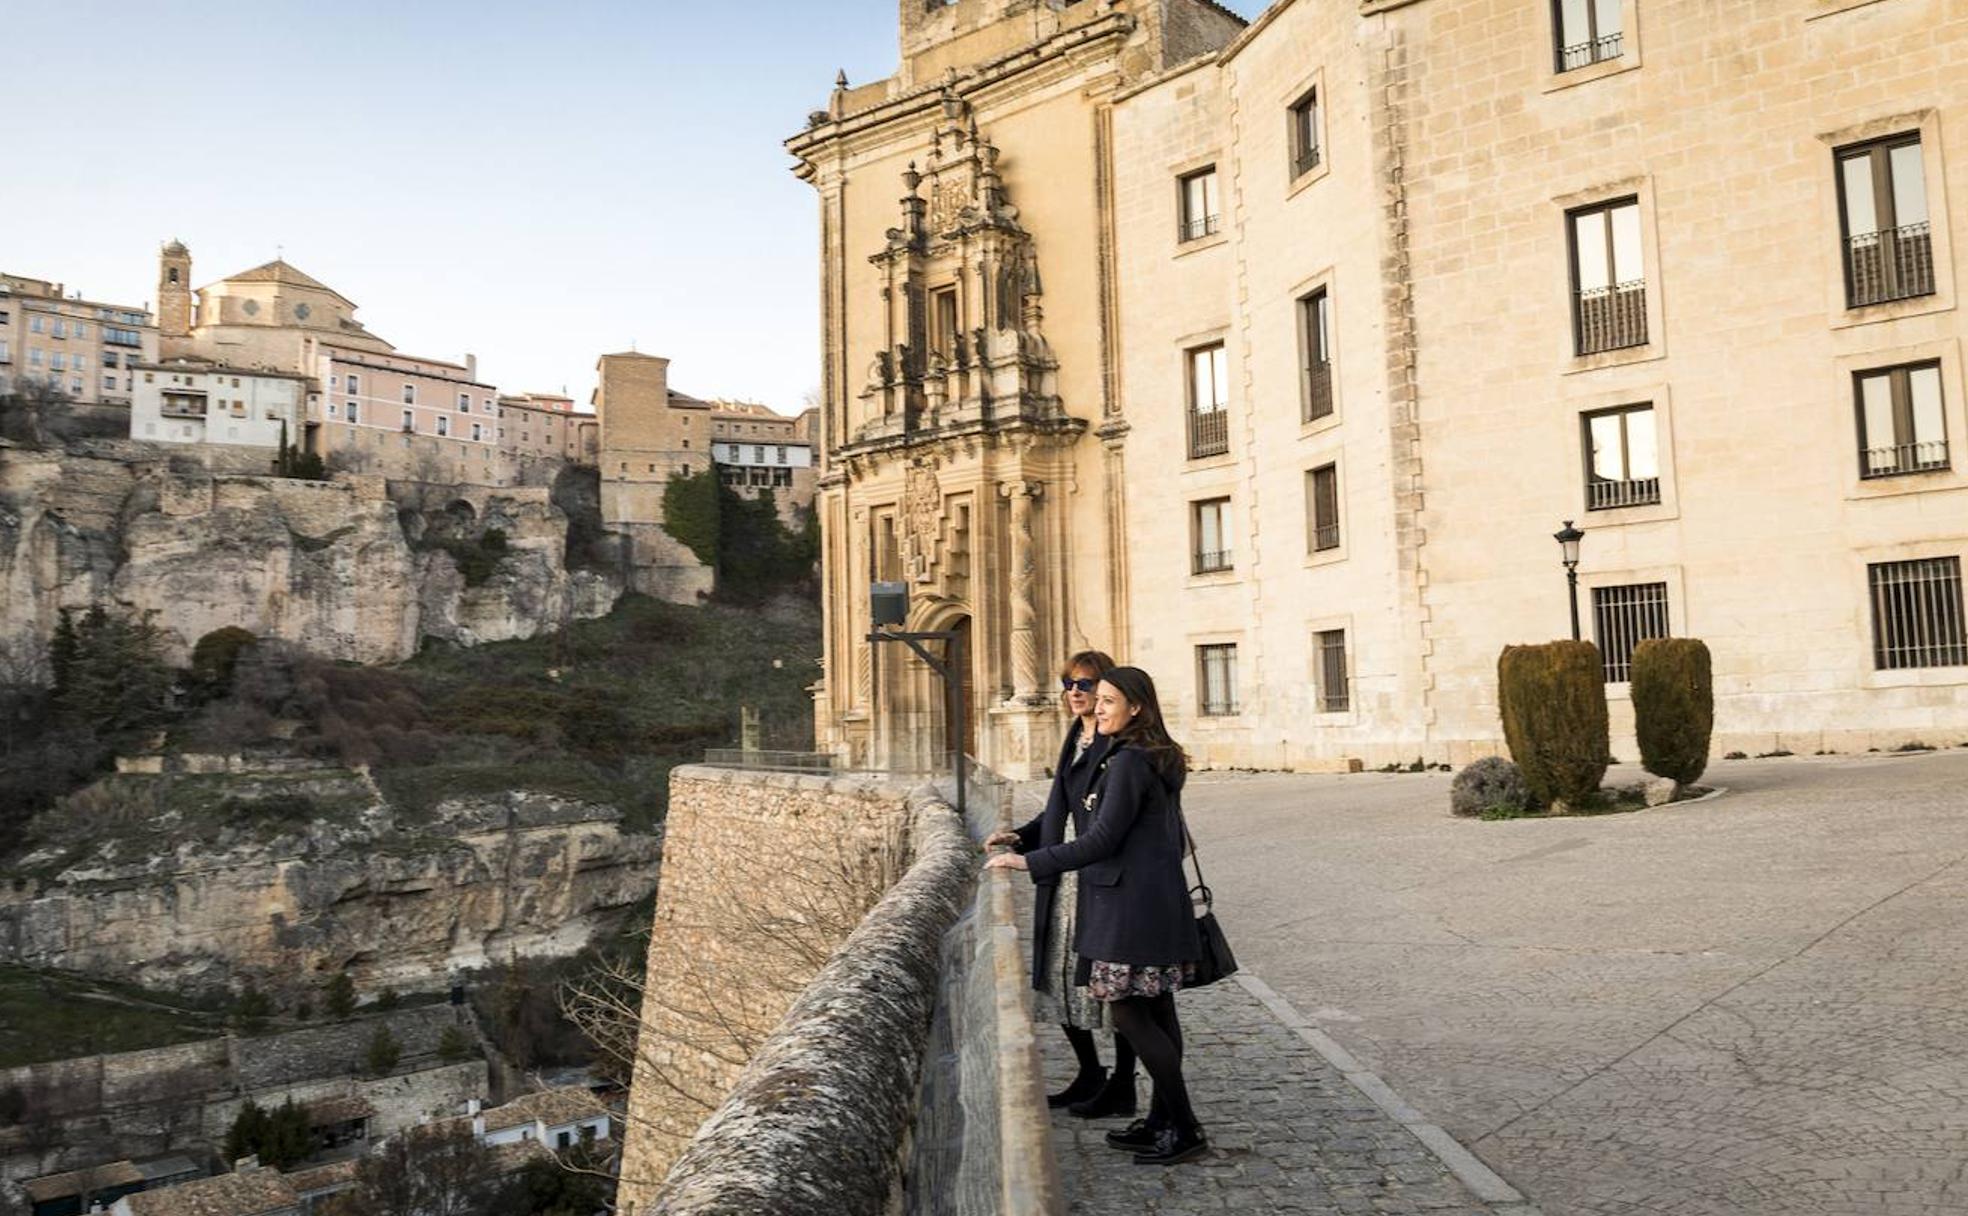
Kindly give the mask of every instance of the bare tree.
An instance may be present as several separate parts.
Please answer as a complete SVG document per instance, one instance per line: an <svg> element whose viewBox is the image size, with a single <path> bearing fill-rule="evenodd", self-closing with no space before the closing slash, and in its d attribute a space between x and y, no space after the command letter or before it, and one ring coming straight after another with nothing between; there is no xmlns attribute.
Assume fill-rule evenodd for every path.
<svg viewBox="0 0 1968 1216"><path fill-rule="evenodd" d="M722 1083L749 1061L823 965L900 876L908 864L905 817L871 815L865 822L833 825L844 830L819 835L806 857L795 860L758 851L719 856L720 884L740 896L696 902L687 916L659 916L660 930L646 968L629 958L610 957L559 992L563 1013L598 1047L602 1068L622 1080L654 1088L653 1100L631 1103L626 1118L673 1142L685 1141L725 1097ZM631 1180L654 1186L660 1178Z"/></svg>
<svg viewBox="0 0 1968 1216"><path fill-rule="evenodd" d="M512 1184L497 1173L494 1151L479 1141L464 1120L451 1120L409 1129L391 1138L361 1161L355 1187L334 1197L321 1210L325 1216L494 1216L511 1210L506 1198Z"/></svg>

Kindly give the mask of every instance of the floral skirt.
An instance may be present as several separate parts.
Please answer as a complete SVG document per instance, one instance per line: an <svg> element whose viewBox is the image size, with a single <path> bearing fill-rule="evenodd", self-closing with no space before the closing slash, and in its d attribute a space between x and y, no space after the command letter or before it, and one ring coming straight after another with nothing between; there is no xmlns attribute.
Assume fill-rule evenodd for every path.
<svg viewBox="0 0 1968 1216"><path fill-rule="evenodd" d="M1079 959L1073 949L1076 923L1077 875L1069 870L1060 875L1045 943L1045 961L1035 999L1034 1020L1090 1030L1112 1029L1107 1006L1076 981ZM1070 816L1065 827L1065 839L1069 841L1075 837Z"/></svg>
<svg viewBox="0 0 1968 1216"><path fill-rule="evenodd" d="M1131 998L1150 998L1173 993L1193 978L1195 964L1143 965L1090 960L1090 975L1087 992L1100 1001L1108 1002Z"/></svg>

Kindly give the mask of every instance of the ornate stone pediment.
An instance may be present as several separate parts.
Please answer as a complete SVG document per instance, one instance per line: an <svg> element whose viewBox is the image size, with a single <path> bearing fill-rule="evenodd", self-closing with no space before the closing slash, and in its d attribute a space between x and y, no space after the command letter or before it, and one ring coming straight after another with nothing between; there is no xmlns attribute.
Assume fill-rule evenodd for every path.
<svg viewBox="0 0 1968 1216"><path fill-rule="evenodd" d="M888 230L886 246L869 260L882 270L888 341L871 362L863 392L864 416L847 449L876 450L974 434L1015 430L1080 432L1084 423L1067 415L1057 395L1058 364L1044 335L1043 291L1035 242L1020 223L999 169L1000 151L979 129L967 103L952 91L942 97L943 121L932 134L927 156L904 171L900 226Z"/></svg>

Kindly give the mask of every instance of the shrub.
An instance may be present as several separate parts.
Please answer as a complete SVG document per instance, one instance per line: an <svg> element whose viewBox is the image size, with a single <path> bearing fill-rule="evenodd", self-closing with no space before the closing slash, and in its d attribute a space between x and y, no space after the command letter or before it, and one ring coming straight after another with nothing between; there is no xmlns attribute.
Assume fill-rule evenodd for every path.
<svg viewBox="0 0 1968 1216"><path fill-rule="evenodd" d="M1505 811L1520 814L1533 808L1535 800L1518 766L1502 757L1492 756L1474 761L1455 776L1451 788L1451 810L1456 816L1473 817L1492 811Z"/></svg>
<svg viewBox="0 0 1968 1216"><path fill-rule="evenodd" d="M324 1003L327 1012L336 1019L345 1019L352 1013L356 1005L356 993L352 978L345 972L338 972L329 981L325 988Z"/></svg>
<svg viewBox="0 0 1968 1216"><path fill-rule="evenodd" d="M367 1045L364 1063L371 1074L379 1076L387 1075L401 1059L402 1047L400 1042L385 1025L378 1025Z"/></svg>
<svg viewBox="0 0 1968 1216"><path fill-rule="evenodd" d="M453 1063L462 1061L473 1055L473 1045L470 1039L460 1027L452 1025L446 1027L441 1034L437 1046L437 1053L442 1062Z"/></svg>
<svg viewBox="0 0 1968 1216"><path fill-rule="evenodd" d="M1597 647L1587 642L1560 641L1538 645L1506 647L1499 658L1499 703L1506 742L1533 795L1542 803L1582 801L1596 795L1608 764L1609 730L1601 658Z"/></svg>
<svg viewBox="0 0 1968 1216"><path fill-rule="evenodd" d="M1714 719L1714 707L1711 653L1705 644L1698 639L1666 638L1641 641L1632 655L1631 694L1643 767L1651 773L1686 785L1700 778L1708 762Z"/></svg>

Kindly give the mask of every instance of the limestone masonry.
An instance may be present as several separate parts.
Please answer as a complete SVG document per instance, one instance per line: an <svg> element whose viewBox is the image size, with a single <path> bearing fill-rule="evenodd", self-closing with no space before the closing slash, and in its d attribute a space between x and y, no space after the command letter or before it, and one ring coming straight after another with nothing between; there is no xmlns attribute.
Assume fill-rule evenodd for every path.
<svg viewBox="0 0 1968 1216"><path fill-rule="evenodd" d="M1500 748L1493 675L1501 647L1566 635L1571 612L1554 532L1571 520L1584 530L1578 612L1605 659L1617 754L1632 754L1625 665L1639 639L1703 637L1715 652L1718 749L1848 750L1958 741L1968 730L1968 629L1960 569L1968 550L1968 471L1953 230L1968 223L1962 107L1968 104L1968 12L1955 0L1797 0L1793 3L1279 0L1249 27L1205 0L1057 4L1030 0L902 1L897 74L836 89L788 146L820 200L824 363L819 493L829 625L815 717L822 745L858 762L923 762L959 742L1005 773L1037 771L1054 735L1050 667L1072 649L1097 645L1153 672L1178 735L1206 765L1315 768L1348 761L1465 760ZM919 663L874 662L866 638L871 580L909 583L912 627L966 635L973 716L946 738L940 690Z"/></svg>

